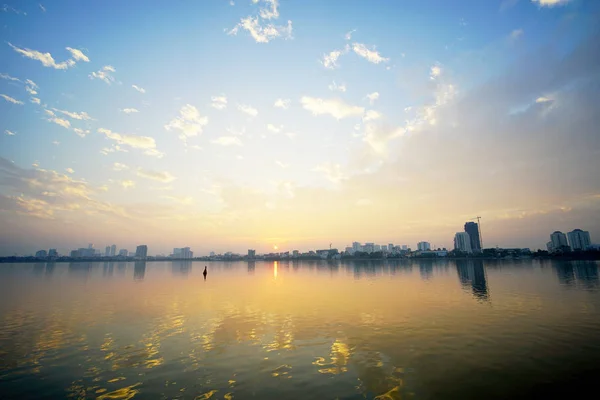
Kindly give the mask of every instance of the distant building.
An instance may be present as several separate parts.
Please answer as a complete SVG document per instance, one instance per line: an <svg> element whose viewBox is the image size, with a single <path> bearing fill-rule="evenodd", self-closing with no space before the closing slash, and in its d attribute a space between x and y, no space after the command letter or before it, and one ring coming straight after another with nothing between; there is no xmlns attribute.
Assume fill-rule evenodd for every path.
<svg viewBox="0 0 600 400"><path fill-rule="evenodd" d="M293 250L292 254L294 258L295 257L299 257L300 255L300 254L299 250Z"/></svg>
<svg viewBox="0 0 600 400"><path fill-rule="evenodd" d="M422 241L424 242L419 242L417 245L417 250L420 251L427 251L431 250L431 246L429 242L426 242Z"/></svg>
<svg viewBox="0 0 600 400"><path fill-rule="evenodd" d="M118 255L120 256L127 257L128 255L128 250L126 249L120 249Z"/></svg>
<svg viewBox="0 0 600 400"><path fill-rule="evenodd" d="M128 255L128 257L135 257L136 253L134 252L129 252Z"/></svg>
<svg viewBox="0 0 600 400"><path fill-rule="evenodd" d="M209 254L210 257L214 257L215 256L215 252L213 251L212 250Z"/></svg>
<svg viewBox="0 0 600 400"><path fill-rule="evenodd" d="M49 249L48 256L51 257L58 257L58 253L56 249Z"/></svg>
<svg viewBox="0 0 600 400"><path fill-rule="evenodd" d="M110 255L110 246L106 246L105 251L105 257L109 257Z"/></svg>
<svg viewBox="0 0 600 400"><path fill-rule="evenodd" d="M36 252L35 255L36 258L46 258L47 256L47 251L45 250L40 250Z"/></svg>
<svg viewBox="0 0 600 400"><path fill-rule="evenodd" d="M362 251L369 253L373 253L375 251L375 247L374 243L365 243L365 244L362 249Z"/></svg>
<svg viewBox="0 0 600 400"><path fill-rule="evenodd" d="M379 245L374 245L374 247L373 251L377 252L381 251L381 246Z"/></svg>
<svg viewBox="0 0 600 400"><path fill-rule="evenodd" d="M70 257L73 258L78 258L79 256L79 250L72 250L70 253Z"/></svg>
<svg viewBox="0 0 600 400"><path fill-rule="evenodd" d="M550 240L552 244L553 251L558 251L568 249L569 247L567 240L567 236L563 233L559 231L554 231L550 236Z"/></svg>
<svg viewBox="0 0 600 400"><path fill-rule="evenodd" d="M580 229L576 229L567 233L568 237L568 241L570 246L572 250L587 250L591 246L591 242L590 235L588 231L584 231Z"/></svg>
<svg viewBox="0 0 600 400"><path fill-rule="evenodd" d="M454 243L454 249L459 251L468 253L472 253L473 251L471 247L471 242L469 234L466 232L458 232L455 234Z"/></svg>
<svg viewBox="0 0 600 400"><path fill-rule="evenodd" d="M394 250L394 245L391 243L389 243L388 246L388 252L393 252Z"/></svg>
<svg viewBox="0 0 600 400"><path fill-rule="evenodd" d="M247 254L249 259L254 259L256 255L256 250L254 249L248 249L248 254Z"/></svg>
<svg viewBox="0 0 600 400"><path fill-rule="evenodd" d="M554 250L553 246L552 241L550 241L546 243L547 251L551 253L551 252L555 251Z"/></svg>
<svg viewBox="0 0 600 400"><path fill-rule="evenodd" d="M476 222L466 222L464 226L464 231L469 234L470 240L470 244L472 252L477 252L475 253L481 252L481 244L479 226Z"/></svg>
<svg viewBox="0 0 600 400"><path fill-rule="evenodd" d="M111 244L110 251L110 256L112 257L116 256L116 246L114 243L112 246Z"/></svg>
<svg viewBox="0 0 600 400"><path fill-rule="evenodd" d="M147 257L148 249L147 245L138 245L136 249L135 257L141 259L146 259Z"/></svg>
<svg viewBox="0 0 600 400"><path fill-rule="evenodd" d="M357 242L353 242L352 245L353 252L358 252L362 250L362 246L361 243Z"/></svg>
<svg viewBox="0 0 600 400"><path fill-rule="evenodd" d="M87 258L91 258L95 257L95 250L93 247L90 247L86 248L80 248L76 251L78 251L78 257Z"/></svg>
<svg viewBox="0 0 600 400"><path fill-rule="evenodd" d="M407 251L408 250L408 246L406 245L402 245L402 249L403 251Z"/></svg>

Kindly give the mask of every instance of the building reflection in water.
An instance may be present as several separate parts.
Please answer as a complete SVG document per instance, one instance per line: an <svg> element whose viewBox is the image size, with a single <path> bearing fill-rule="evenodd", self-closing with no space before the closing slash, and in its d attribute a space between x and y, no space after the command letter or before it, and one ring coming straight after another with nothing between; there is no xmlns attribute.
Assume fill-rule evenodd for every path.
<svg viewBox="0 0 600 400"><path fill-rule="evenodd" d="M598 265L596 261L590 261L587 260L583 261L574 261L575 274L577 279L578 284L587 288L591 289L598 288L599 284Z"/></svg>
<svg viewBox="0 0 600 400"><path fill-rule="evenodd" d="M68 272L69 276L81 278L86 280L90 274L92 267L92 262L69 262Z"/></svg>
<svg viewBox="0 0 600 400"><path fill-rule="evenodd" d="M254 274L256 265L255 266L255 261L248 261L247 270L248 270L248 274Z"/></svg>
<svg viewBox="0 0 600 400"><path fill-rule="evenodd" d="M56 265L56 263L54 262L48 262L46 266L46 276L50 276L53 275Z"/></svg>
<svg viewBox="0 0 600 400"><path fill-rule="evenodd" d="M463 288L467 290L470 288L472 294L476 299L485 301L489 300L489 293L484 265L482 260L457 260L456 263L457 271L460 282Z"/></svg>
<svg viewBox="0 0 600 400"><path fill-rule="evenodd" d="M433 262L428 260L424 260L420 261L419 267L421 279L426 280L424 281L430 280L433 274Z"/></svg>
<svg viewBox="0 0 600 400"><path fill-rule="evenodd" d="M191 271L192 269L192 261L190 260L180 260L178 261L172 261L171 263L171 267L172 275L177 276L187 277Z"/></svg>
<svg viewBox="0 0 600 400"><path fill-rule="evenodd" d="M560 284L566 286L573 286L575 283L575 278L573 266L570 262L563 262L560 261L553 263L553 267L556 273Z"/></svg>
<svg viewBox="0 0 600 400"><path fill-rule="evenodd" d="M33 267L33 273L37 275L41 274L44 272L46 265L46 263L42 262L37 262L39 263L35 263Z"/></svg>
<svg viewBox="0 0 600 400"><path fill-rule="evenodd" d="M107 277L111 277L113 275L114 269L114 262L110 261L112 262L104 262L103 269L103 276Z"/></svg>
<svg viewBox="0 0 600 400"><path fill-rule="evenodd" d="M146 261L135 261L134 270L134 280L139 281L143 280L145 276L146 266Z"/></svg>

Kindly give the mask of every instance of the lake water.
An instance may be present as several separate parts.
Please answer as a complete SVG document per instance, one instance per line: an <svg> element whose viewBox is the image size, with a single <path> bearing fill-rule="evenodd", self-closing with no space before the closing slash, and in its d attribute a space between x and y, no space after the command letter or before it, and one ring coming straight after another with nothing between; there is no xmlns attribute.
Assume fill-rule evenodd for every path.
<svg viewBox="0 0 600 400"><path fill-rule="evenodd" d="M445 261L327 263L323 262L218 262L78 263L0 264L0 399L88 399L444 399L583 397L587 390L596 390L600 361L600 288L597 262L511 261ZM204 265L209 265L207 280L202 275Z"/></svg>

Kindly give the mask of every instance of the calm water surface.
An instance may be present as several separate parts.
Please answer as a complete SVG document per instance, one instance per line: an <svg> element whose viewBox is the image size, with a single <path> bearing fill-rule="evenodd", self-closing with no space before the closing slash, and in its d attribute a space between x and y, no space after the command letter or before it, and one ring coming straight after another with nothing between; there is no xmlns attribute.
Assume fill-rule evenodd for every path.
<svg viewBox="0 0 600 400"><path fill-rule="evenodd" d="M0 399L48 398L103 399L470 399L482 398L583 397L587 389L595 389L600 365L600 298L597 262L477 261L344 263L306 262L207 263L193 262L0 264ZM209 271L206 281L201 275L205 264Z"/></svg>

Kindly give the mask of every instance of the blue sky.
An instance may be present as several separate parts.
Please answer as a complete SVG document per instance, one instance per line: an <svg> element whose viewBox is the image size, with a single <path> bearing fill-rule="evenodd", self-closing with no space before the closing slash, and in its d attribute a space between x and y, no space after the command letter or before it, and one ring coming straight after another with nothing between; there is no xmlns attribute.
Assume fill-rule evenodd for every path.
<svg viewBox="0 0 600 400"><path fill-rule="evenodd" d="M550 231L583 228L598 236L597 202L600 186L591 171L597 163L596 105L586 100L598 94L598 2L580 0L426 1L205 1L164 2L66 1L47 3L20 1L0 8L2 40L0 47L0 156L5 164L0 170L0 222L11 228L0 235L0 253L29 252L45 247L74 248L93 241L99 248L117 241L122 248L148 242L152 253L169 252L172 247L191 246L200 254L230 250L322 247L332 241L341 249L353 240L413 244L424 239L447 247L468 216L483 215L491 245L542 247Z"/></svg>

